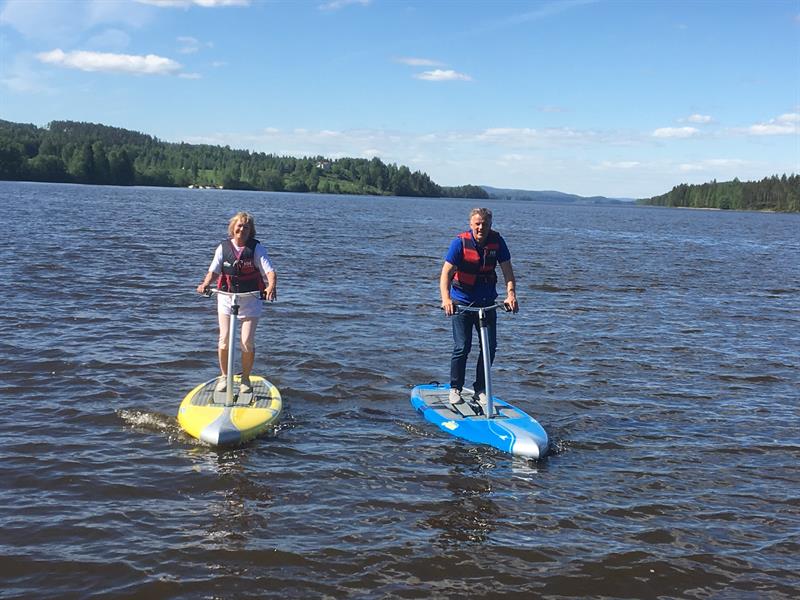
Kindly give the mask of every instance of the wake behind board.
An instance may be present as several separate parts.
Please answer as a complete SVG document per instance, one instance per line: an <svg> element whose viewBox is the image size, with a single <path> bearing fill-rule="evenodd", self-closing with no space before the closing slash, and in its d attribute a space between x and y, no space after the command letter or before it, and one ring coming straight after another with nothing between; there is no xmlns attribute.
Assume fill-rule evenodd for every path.
<svg viewBox="0 0 800 600"><path fill-rule="evenodd" d="M503 451L522 457L537 459L545 455L548 449L548 438L546 432L538 422L520 409L498 398L493 395L494 417L488 420L479 405L468 401L472 396L472 390L464 389L462 395L464 402L453 406L448 402L449 386L436 384L426 384L413 387L411 394L411 404L425 419L435 424L447 433L471 442L489 445Z"/></svg>
<svg viewBox="0 0 800 600"><path fill-rule="evenodd" d="M233 405L226 406L227 396L226 392L216 392L217 377L199 385L187 394L179 407L178 420L182 428L192 436L215 446L237 445L250 440L265 432L276 424L282 409L282 401L279 390L263 377L250 376L253 392L245 394L238 393L240 376L236 375L234 379Z"/></svg>

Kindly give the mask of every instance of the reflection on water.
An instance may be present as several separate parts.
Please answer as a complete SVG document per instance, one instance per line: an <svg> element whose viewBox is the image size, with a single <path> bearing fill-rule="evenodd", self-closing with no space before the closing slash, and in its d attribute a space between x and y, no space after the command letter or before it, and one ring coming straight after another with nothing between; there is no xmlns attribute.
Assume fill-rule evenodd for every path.
<svg viewBox="0 0 800 600"><path fill-rule="evenodd" d="M252 532L263 532L269 525L268 515L273 505L274 496L267 484L254 480L246 468L247 456L244 451L235 450L217 454L216 464L208 465L216 471L221 497L207 506L211 519L207 532L208 538L227 550L243 550L247 547Z"/></svg>
<svg viewBox="0 0 800 600"><path fill-rule="evenodd" d="M441 509L424 520L425 524L441 531L436 544L446 552L460 547L463 542L479 543L488 541L490 535L494 529L493 522L500 510L496 503L492 501L492 486L489 474L494 465L483 462L486 458L480 455L485 451L467 446L468 462L464 462L464 448L444 448L442 460L448 467L448 475L445 480L446 488L451 493L451 499L441 503Z"/></svg>

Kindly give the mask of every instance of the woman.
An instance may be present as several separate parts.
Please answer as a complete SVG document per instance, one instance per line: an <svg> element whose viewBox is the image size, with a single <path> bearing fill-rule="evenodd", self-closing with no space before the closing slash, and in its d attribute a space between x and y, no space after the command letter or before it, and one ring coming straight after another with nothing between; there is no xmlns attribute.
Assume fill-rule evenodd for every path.
<svg viewBox="0 0 800 600"><path fill-rule="evenodd" d="M228 223L228 238L217 247L208 272L197 288L198 293L202 293L207 289L213 278L217 276L217 287L222 291L241 293L260 290L267 300L273 301L277 299L276 286L277 276L264 247L255 237L256 229L253 217L245 212L238 212ZM242 370L240 393L252 393L250 377L255 355L255 331L262 309L262 299L253 295L239 297L239 318L241 326L241 356ZM220 331L218 346L219 363L222 374L214 390L224 392L227 388L228 335L229 331L232 299L229 295L218 294L218 315Z"/></svg>

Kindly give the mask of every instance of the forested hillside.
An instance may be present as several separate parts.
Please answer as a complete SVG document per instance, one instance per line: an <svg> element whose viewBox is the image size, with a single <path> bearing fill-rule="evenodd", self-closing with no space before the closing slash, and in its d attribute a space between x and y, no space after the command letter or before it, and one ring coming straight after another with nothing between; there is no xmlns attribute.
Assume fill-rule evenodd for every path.
<svg viewBox="0 0 800 600"><path fill-rule="evenodd" d="M729 182L713 182L697 185L683 184L676 186L668 193L647 199L637 200L639 204L675 207L706 208L743 210L770 210L786 212L800 212L800 175L780 176L776 175L756 182L740 182L737 178Z"/></svg>
<svg viewBox="0 0 800 600"><path fill-rule="evenodd" d="M477 186L442 187L433 182L427 174L394 164L384 164L379 158L367 159L342 158L333 160L320 156L299 158L239 150L219 146L164 142L146 134L98 124L67 121L53 121L46 128L0 120L0 180L15 180L116 185L137 185L175 187L206 186L230 189L408 196L487 198L486 192Z"/></svg>

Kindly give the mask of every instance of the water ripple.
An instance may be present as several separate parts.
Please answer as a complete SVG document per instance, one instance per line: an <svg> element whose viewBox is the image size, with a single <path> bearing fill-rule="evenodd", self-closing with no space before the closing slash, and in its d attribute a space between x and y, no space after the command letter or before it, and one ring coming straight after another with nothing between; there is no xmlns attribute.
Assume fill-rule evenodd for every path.
<svg viewBox="0 0 800 600"><path fill-rule="evenodd" d="M451 343L449 324L438 309L438 272L446 244L464 224L472 202L457 200L327 197L309 195L0 183L8 239L22 239L25 222L49 223L40 251L0 318L0 392L6 408L0 415L0 572L4 597L429 598L584 597L793 598L800 584L796 563L800 522L798 408L800 337L797 215L758 214L492 202L496 225L510 242L523 310L501 320L494 392L533 413L551 435L550 456L540 461L523 460L449 438L419 418L407 401L412 384L446 379ZM279 301L267 307L257 335L257 367L281 389L286 409L276 430L240 449L213 449L184 434L176 420L177 405L189 388L217 374L213 303L192 292L231 213L239 209L252 211L280 275ZM15 281L10 245L1 245L0 275ZM97 222L121 224L102 239ZM166 228L178 211L183 226ZM331 228L346 214L350 227Z"/></svg>

